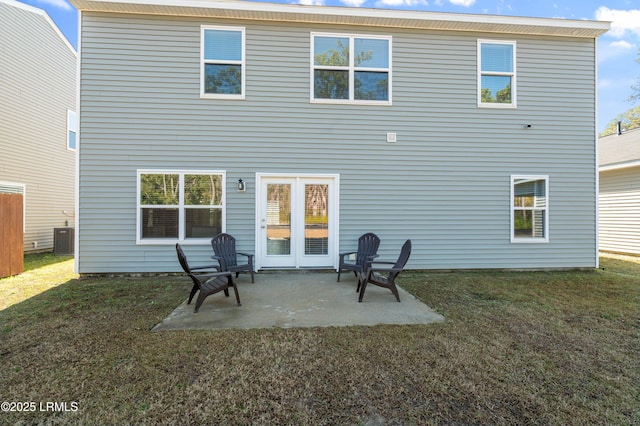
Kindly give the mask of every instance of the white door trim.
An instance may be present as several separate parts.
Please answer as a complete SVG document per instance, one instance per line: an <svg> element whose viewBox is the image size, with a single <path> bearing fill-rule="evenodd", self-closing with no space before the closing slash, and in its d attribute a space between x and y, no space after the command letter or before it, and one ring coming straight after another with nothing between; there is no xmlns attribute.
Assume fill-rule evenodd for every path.
<svg viewBox="0 0 640 426"><path fill-rule="evenodd" d="M255 268L260 270L263 266L262 263L263 255L262 232L264 232L262 225L264 207L263 198L263 179L276 178L294 179L298 182L308 179L312 179L331 180L333 189L329 199L330 203L329 224L329 243L330 241L329 253L331 256L329 263L325 266L333 269L337 269L338 254L339 246L339 204L340 196L339 191L340 185L340 174L334 174L291 173L256 173L255 228ZM301 268L302 253L296 252L295 268Z"/></svg>

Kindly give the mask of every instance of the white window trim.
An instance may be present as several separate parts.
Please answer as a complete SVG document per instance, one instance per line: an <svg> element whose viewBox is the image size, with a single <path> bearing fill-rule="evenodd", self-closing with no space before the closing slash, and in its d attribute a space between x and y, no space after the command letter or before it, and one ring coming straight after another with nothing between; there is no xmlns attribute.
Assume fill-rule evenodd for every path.
<svg viewBox="0 0 640 426"><path fill-rule="evenodd" d="M218 174L222 176L222 227L221 232L226 232L226 171L222 170L196 170L174 169L138 169L136 176L136 245L166 245L178 243L186 245L203 245L210 244L211 238L185 238L185 224L184 217L185 207L195 207L193 206L185 206L184 201L184 175L205 175ZM142 224L140 194L141 174L177 174L180 176L179 193L179 204L166 207L178 208L178 238L163 238L143 239L141 235L142 233ZM212 206L202 206L203 209Z"/></svg>
<svg viewBox="0 0 640 426"><path fill-rule="evenodd" d="M201 51L200 56L200 98L205 99L217 99L240 100L245 100L246 74L246 62L245 57L246 46L245 27L225 26L221 26L201 25L201 36L200 47ZM242 39L241 46L241 61L219 61L209 60L205 61L204 57L205 53L205 30L239 31L241 34ZM205 63L214 63L240 65L241 67L241 94L225 94L205 93Z"/></svg>
<svg viewBox="0 0 640 426"><path fill-rule="evenodd" d="M77 126L78 128L77 113L72 110L67 110L67 125L66 127L67 131L66 136L67 146L67 150L71 151L75 151L77 149L78 141L78 135ZM76 143L76 148L70 148L70 141L69 136L70 131L74 132L76 136L75 145ZM75 126L71 125L73 115Z"/></svg>
<svg viewBox="0 0 640 426"><path fill-rule="evenodd" d="M512 109L517 109L517 68L516 41L494 40L478 39L477 44L477 104L479 108ZM513 46L513 72L489 72L483 73L481 67L482 67L481 58L481 48L482 44L499 44L503 45L507 44ZM510 104L498 103L482 103L482 74L488 75L503 76L510 76L512 79L512 101Z"/></svg>
<svg viewBox="0 0 640 426"><path fill-rule="evenodd" d="M510 227L511 243L548 243L549 241L550 204L549 183L549 175L511 175L510 184ZM519 238L515 236L515 231L514 214L515 210L514 203L514 195L515 181L520 179L531 180L545 180L545 188L546 206L543 208L529 208L533 211L545 211L544 238Z"/></svg>
<svg viewBox="0 0 640 426"><path fill-rule="evenodd" d="M361 34L310 32L310 103L333 104L347 104L387 106L392 105L392 72L393 68L392 61L392 36ZM314 61L315 53L315 46L314 39L316 36L349 38L349 65L332 67L328 66L319 66L319 68L326 69L348 70L349 74L349 99L317 99L314 95L314 72L316 68ZM388 56L389 60L389 64L388 68L372 68L366 67L360 68L354 66L354 47L356 38L388 40L389 44ZM388 72L388 100L384 101L368 100L355 100L354 79L355 71L364 70L374 72Z"/></svg>

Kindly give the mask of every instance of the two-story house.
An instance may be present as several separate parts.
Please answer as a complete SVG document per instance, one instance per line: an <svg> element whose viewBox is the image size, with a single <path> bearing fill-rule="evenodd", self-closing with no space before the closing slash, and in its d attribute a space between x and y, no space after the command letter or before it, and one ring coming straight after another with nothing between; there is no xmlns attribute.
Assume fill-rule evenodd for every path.
<svg viewBox="0 0 640 426"><path fill-rule="evenodd" d="M618 133L599 138L599 247L601 251L634 255L640 255L640 128L623 132L620 123Z"/></svg>
<svg viewBox="0 0 640 426"><path fill-rule="evenodd" d="M10 221L0 217L1 225L17 229L3 229L7 234L20 235L24 252L39 251L50 251L53 247L55 228L72 227L75 221L75 165L77 122L77 53L47 14L42 10L14 0L0 0L0 194L18 194L22 199L23 207L19 213L23 220ZM15 247L9 247L5 238L0 237L0 252L4 253L0 262L7 262L9 252L15 252Z"/></svg>
<svg viewBox="0 0 640 426"><path fill-rule="evenodd" d="M413 239L409 269L489 268L558 268L595 267L598 261L596 226L596 38L610 28L605 22L310 6L230 1L126 0L122 2L71 0L81 13L80 70L78 265L79 273L179 271L174 246L179 241L194 256L209 257L211 237L220 231L234 234L241 250L255 252L257 268L334 268L340 251L355 248L358 235L372 231L381 237L380 258L395 258L404 239Z"/></svg>

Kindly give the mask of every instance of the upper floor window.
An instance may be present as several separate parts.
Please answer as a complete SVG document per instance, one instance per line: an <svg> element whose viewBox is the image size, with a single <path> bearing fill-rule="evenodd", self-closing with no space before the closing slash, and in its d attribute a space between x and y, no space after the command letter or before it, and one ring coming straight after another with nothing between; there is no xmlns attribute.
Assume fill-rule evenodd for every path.
<svg viewBox="0 0 640 426"><path fill-rule="evenodd" d="M512 209L511 242L548 242L548 176L511 176L511 203Z"/></svg>
<svg viewBox="0 0 640 426"><path fill-rule="evenodd" d="M311 102L391 104L391 36L366 36L331 34L311 34Z"/></svg>
<svg viewBox="0 0 640 426"><path fill-rule="evenodd" d="M77 145L77 117L75 111L67 110L67 149L71 150L75 150Z"/></svg>
<svg viewBox="0 0 640 426"><path fill-rule="evenodd" d="M224 27L202 26L201 43L201 97L210 98L244 99L245 95L245 29L241 27Z"/></svg>
<svg viewBox="0 0 640 426"><path fill-rule="evenodd" d="M516 63L515 58L516 42L478 40L478 105L482 107L487 107L516 108Z"/></svg>
<svg viewBox="0 0 640 426"><path fill-rule="evenodd" d="M173 171L175 170L138 170L138 201L137 218L138 228L137 239L138 243L169 243L193 240L209 241L212 236L224 231L225 183L225 172Z"/></svg>

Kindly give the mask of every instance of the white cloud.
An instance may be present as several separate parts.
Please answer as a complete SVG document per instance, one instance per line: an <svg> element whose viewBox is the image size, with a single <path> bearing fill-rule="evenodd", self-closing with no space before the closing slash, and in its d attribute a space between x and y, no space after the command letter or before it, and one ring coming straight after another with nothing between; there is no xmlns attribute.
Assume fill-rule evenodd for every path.
<svg viewBox="0 0 640 426"><path fill-rule="evenodd" d="M46 4L51 6L65 10L71 10L73 9L71 5L65 0L37 0L38 3Z"/></svg>
<svg viewBox="0 0 640 426"><path fill-rule="evenodd" d="M632 84L634 84L635 80L627 78L614 79L602 78L598 80L598 90L605 89L611 90L614 89L624 89L626 92Z"/></svg>
<svg viewBox="0 0 640 426"><path fill-rule="evenodd" d="M619 40L614 42L610 43L610 46L618 50L627 50L625 51L631 50L635 50L636 46L635 45L624 40Z"/></svg>
<svg viewBox="0 0 640 426"><path fill-rule="evenodd" d="M496 6L496 10L497 14L501 15L506 12L507 14L511 13L511 12L513 8L511 4L506 2L506 0L500 0L498 5Z"/></svg>
<svg viewBox="0 0 640 426"><path fill-rule="evenodd" d="M610 43L606 43L601 39L598 43L598 62L601 63L607 62L613 58L624 56L634 55L638 48L636 45L625 40L618 40Z"/></svg>
<svg viewBox="0 0 640 426"><path fill-rule="evenodd" d="M359 7L363 5L366 1L367 0L340 0L342 3L348 6L355 7Z"/></svg>
<svg viewBox="0 0 640 426"><path fill-rule="evenodd" d="M299 0L299 4L303 5L314 6L323 6L324 4L324 0Z"/></svg>
<svg viewBox="0 0 640 426"><path fill-rule="evenodd" d="M611 28L607 34L618 38L622 38L629 32L630 32L640 37L640 10L636 9L630 10L616 10L603 6L597 9L595 15L597 20L612 21Z"/></svg>
<svg viewBox="0 0 640 426"><path fill-rule="evenodd" d="M376 2L376 7L411 7L419 5L426 5L428 4L426 0L380 0Z"/></svg>
<svg viewBox="0 0 640 426"><path fill-rule="evenodd" d="M474 4L476 0L449 0L449 1L451 4L465 7L469 7L473 5Z"/></svg>

